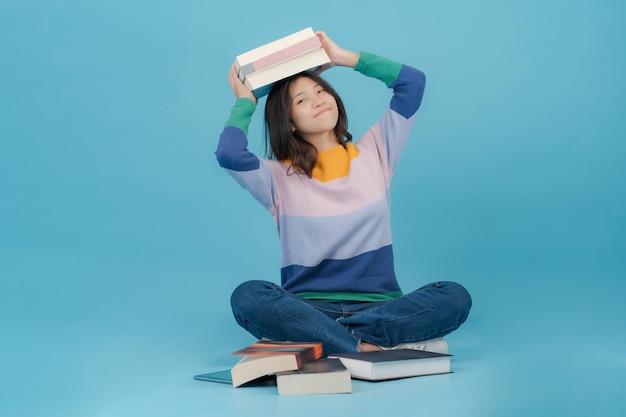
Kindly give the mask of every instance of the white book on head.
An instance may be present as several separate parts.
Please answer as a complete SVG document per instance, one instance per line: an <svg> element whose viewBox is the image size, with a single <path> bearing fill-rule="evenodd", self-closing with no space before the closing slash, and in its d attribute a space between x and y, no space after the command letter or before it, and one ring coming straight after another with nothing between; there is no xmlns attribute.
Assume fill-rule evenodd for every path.
<svg viewBox="0 0 626 417"><path fill-rule="evenodd" d="M250 74L245 78L244 82L252 91L266 86L300 72L314 69L330 62L330 58L322 47L279 64L257 72Z"/></svg>
<svg viewBox="0 0 626 417"><path fill-rule="evenodd" d="M235 63L238 69L242 66L249 64L270 54L279 51L299 42L315 36L315 34L311 27L310 27L294 33L271 42L265 44L237 56Z"/></svg>

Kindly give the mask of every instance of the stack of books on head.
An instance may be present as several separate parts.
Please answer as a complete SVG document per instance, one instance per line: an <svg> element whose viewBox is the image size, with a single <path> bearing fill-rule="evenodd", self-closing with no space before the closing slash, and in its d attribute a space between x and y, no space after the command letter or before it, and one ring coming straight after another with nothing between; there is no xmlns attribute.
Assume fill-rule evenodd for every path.
<svg viewBox="0 0 626 417"><path fill-rule="evenodd" d="M235 387L266 385L276 385L279 394L286 395L352 393L352 388L350 371L337 359L322 358L322 344L317 342L309 343L304 343L272 341L258 341L231 354L244 357L228 371L223 371L193 376L198 380L228 383Z"/></svg>
<svg viewBox="0 0 626 417"><path fill-rule="evenodd" d="M319 39L310 27L263 45L237 56L235 62L239 77L252 91L255 97L259 98L269 93L273 83L303 71L314 70L331 61L323 48Z"/></svg>

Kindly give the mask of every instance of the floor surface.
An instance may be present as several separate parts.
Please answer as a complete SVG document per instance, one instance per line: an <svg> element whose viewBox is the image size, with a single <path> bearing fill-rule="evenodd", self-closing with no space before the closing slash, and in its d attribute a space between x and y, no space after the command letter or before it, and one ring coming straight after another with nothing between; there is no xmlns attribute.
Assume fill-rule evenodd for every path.
<svg viewBox="0 0 626 417"><path fill-rule="evenodd" d="M626 412L623 389L626 384L626 335L623 329L624 284L589 290L586 285L571 285L555 299L555 289L561 286L560 278L527 280L518 277L519 284L490 284L486 281L472 285L474 307L467 323L447 338L453 358L451 374L374 383L354 380L353 394L300 396L279 396L274 386L234 388L225 385L193 380L192 375L228 368L236 360L227 354L253 340L236 326L224 305L212 320L202 315L208 309L199 302L203 295L187 294L188 303L181 302L186 288L162 292L157 298L137 302L135 312L131 314L132 302L120 306L120 316L108 309L105 317L96 309L86 309L79 315L70 306L49 313L20 306L21 322L3 327L2 391L0 395L0 416L98 416L107 417L140 416L167 417L221 415L225 416L362 415L391 414L446 416L623 416ZM528 290L534 287L542 288L538 294ZM179 305L173 309L166 305L173 302ZM32 302L38 302L34 292Z"/></svg>

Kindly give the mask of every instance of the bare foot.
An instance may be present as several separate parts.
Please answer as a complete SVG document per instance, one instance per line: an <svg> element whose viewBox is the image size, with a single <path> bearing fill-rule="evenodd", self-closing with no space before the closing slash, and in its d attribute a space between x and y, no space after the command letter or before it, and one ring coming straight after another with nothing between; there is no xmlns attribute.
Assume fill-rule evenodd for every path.
<svg viewBox="0 0 626 417"><path fill-rule="evenodd" d="M358 349L361 352L369 352L378 351L382 350L382 348L376 345L366 342L361 341L359 344Z"/></svg>

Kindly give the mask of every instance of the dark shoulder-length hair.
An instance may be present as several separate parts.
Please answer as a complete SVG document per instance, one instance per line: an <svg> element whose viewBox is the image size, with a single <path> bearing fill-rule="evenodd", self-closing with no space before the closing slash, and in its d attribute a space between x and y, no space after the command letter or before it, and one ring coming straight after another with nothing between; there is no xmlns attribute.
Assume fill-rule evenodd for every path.
<svg viewBox="0 0 626 417"><path fill-rule="evenodd" d="M268 95L265 108L265 144L266 156L279 161L288 161L291 172L312 176L312 171L315 166L318 154L316 148L310 143L306 141L297 132L292 132L290 127L291 121L291 110L292 102L290 94L290 86L301 77L309 77L335 98L338 109L338 120L334 130L338 143L345 147L345 143L352 141L352 135L347 131L348 123L346 112L341 98L325 79L314 73L306 71L281 80L273 85Z"/></svg>

